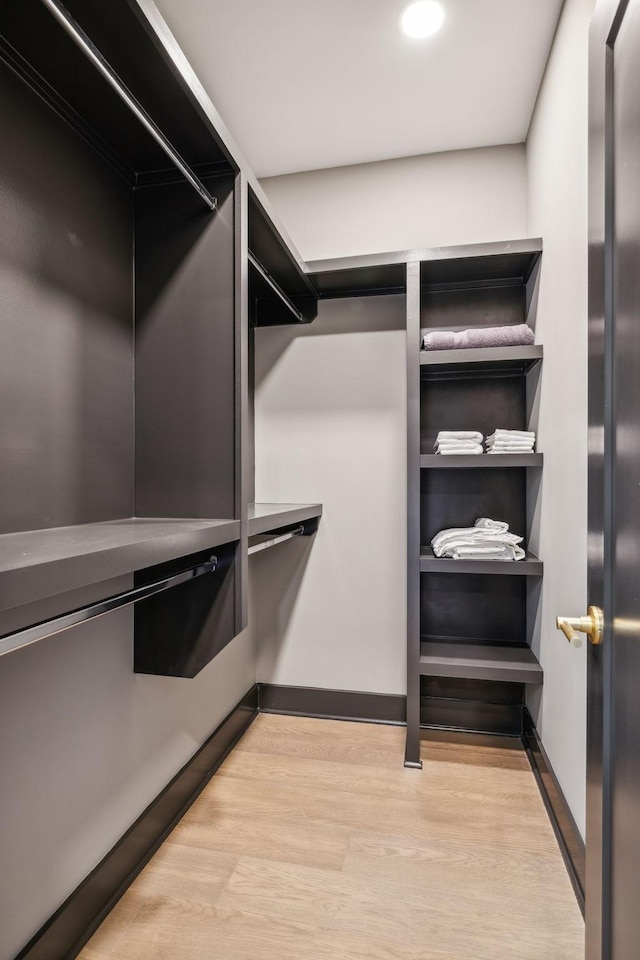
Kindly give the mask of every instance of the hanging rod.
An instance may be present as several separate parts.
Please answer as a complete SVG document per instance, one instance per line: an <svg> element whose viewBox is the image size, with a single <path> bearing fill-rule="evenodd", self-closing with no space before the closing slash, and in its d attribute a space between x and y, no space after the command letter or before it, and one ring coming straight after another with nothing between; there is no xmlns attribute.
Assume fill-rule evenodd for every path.
<svg viewBox="0 0 640 960"><path fill-rule="evenodd" d="M250 251L248 251L248 258L249 262L256 270L264 280L299 322L304 322L304 316L268 272Z"/></svg>
<svg viewBox="0 0 640 960"><path fill-rule="evenodd" d="M249 555L259 552L280 543L285 542L295 537L302 536L305 529L303 525L301 525L294 530L288 532L257 544L250 546L248 550Z"/></svg>
<svg viewBox="0 0 640 960"><path fill-rule="evenodd" d="M0 639L0 656L4 655L69 629L105 615L115 610L148 598L169 589L215 571L217 566L217 557L211 557L208 561L187 570L150 584L133 589L28 628L4 637Z"/></svg>
<svg viewBox="0 0 640 960"><path fill-rule="evenodd" d="M217 210L217 200L213 197L132 93L123 82L89 37L58 0L41 0L84 54L89 59L131 111L155 140L176 167L199 194L211 211Z"/></svg>

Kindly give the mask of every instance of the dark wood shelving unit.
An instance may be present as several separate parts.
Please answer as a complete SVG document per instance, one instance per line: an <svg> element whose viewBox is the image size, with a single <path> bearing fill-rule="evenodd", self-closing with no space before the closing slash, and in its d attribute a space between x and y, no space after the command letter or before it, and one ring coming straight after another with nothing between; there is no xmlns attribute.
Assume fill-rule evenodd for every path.
<svg viewBox="0 0 640 960"><path fill-rule="evenodd" d="M529 636L544 563L529 549L521 561L436 559L429 543L442 528L473 526L478 516L502 520L527 543L543 462L542 453L508 454L444 455L432 453L439 430L474 430L486 437L497 428L528 430L543 357L542 345L430 351L420 349L424 329L459 329L527 323L535 329L535 294L542 248L540 240L425 251L407 267L408 489L408 553L407 766L420 765L420 724L514 735L521 733L525 686L543 683L542 670L531 649Z"/></svg>

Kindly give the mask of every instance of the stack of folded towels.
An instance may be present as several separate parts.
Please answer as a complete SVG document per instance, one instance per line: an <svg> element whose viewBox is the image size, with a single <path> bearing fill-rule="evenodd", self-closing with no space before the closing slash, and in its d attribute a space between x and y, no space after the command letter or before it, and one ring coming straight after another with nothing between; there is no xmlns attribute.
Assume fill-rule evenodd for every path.
<svg viewBox="0 0 640 960"><path fill-rule="evenodd" d="M483 449L482 445L483 437L482 433L471 431L440 431L437 436L434 449L437 454L483 454Z"/></svg>
<svg viewBox="0 0 640 960"><path fill-rule="evenodd" d="M515 561L524 559L525 551L519 546L523 538L509 532L509 525L505 522L497 521L487 518L478 518L473 527L447 529L438 533L431 542L435 557L446 557L454 559Z"/></svg>
<svg viewBox="0 0 640 960"><path fill-rule="evenodd" d="M487 452L492 454L509 453L533 453L536 437L536 432L501 429L496 429L493 434L486 438Z"/></svg>
<svg viewBox="0 0 640 960"><path fill-rule="evenodd" d="M422 330L422 348L426 350L442 350L525 345L532 345L535 340L534 331L526 324L480 328L474 328L461 331L434 331Z"/></svg>

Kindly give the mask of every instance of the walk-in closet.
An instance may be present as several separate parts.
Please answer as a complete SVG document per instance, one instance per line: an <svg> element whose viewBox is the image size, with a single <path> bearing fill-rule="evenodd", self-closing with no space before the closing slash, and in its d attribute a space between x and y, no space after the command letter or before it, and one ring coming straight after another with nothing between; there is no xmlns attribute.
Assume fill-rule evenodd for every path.
<svg viewBox="0 0 640 960"><path fill-rule="evenodd" d="M638 955L636 814L640 793L635 730L637 414L637 172L640 0L358 0L337 6L282 0L4 0L0 10L0 960L419 960L631 960Z"/></svg>

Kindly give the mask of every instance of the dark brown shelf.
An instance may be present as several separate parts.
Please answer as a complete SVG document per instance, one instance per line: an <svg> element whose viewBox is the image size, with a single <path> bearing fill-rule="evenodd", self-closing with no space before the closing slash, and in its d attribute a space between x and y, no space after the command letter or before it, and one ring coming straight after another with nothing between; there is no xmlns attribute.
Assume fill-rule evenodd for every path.
<svg viewBox="0 0 640 960"><path fill-rule="evenodd" d="M444 373L500 373L508 371L525 373L543 359L543 345L531 345L529 346L517 346L444 350L420 350L420 363L422 376L438 375Z"/></svg>
<svg viewBox="0 0 640 960"><path fill-rule="evenodd" d="M406 269L408 264L420 262L421 286L423 291L478 288L490 284L494 286L525 285L541 255L543 242L538 238L520 240L419 249L312 261L307 264L308 271L322 298L404 293L406 288Z"/></svg>
<svg viewBox="0 0 640 960"><path fill-rule="evenodd" d="M543 670L530 648L526 645L513 645L501 643L491 644L457 640L431 639L425 637L421 638L419 669L421 675L452 678L540 684L543 680Z"/></svg>
<svg viewBox="0 0 640 960"><path fill-rule="evenodd" d="M543 453L531 453L529 454L481 454L477 455L469 454L458 455L424 454L420 456L420 469L470 469L523 468L543 467Z"/></svg>
<svg viewBox="0 0 640 960"><path fill-rule="evenodd" d="M100 582L236 541L240 536L240 521L224 519L150 519L128 518L114 521L31 531L0 536L0 609L10 608Z"/></svg>
<svg viewBox="0 0 640 960"><path fill-rule="evenodd" d="M308 520L316 519L322 516L322 504L284 504L262 503L250 503L248 511L248 533L250 537L274 531L286 526L303 523Z"/></svg>
<svg viewBox="0 0 640 960"><path fill-rule="evenodd" d="M507 575L541 577L543 573L543 563L538 557L527 551L525 559L517 561L481 560L456 560L449 558L437 558L430 547L422 546L420 560L420 572L427 573L480 574Z"/></svg>

